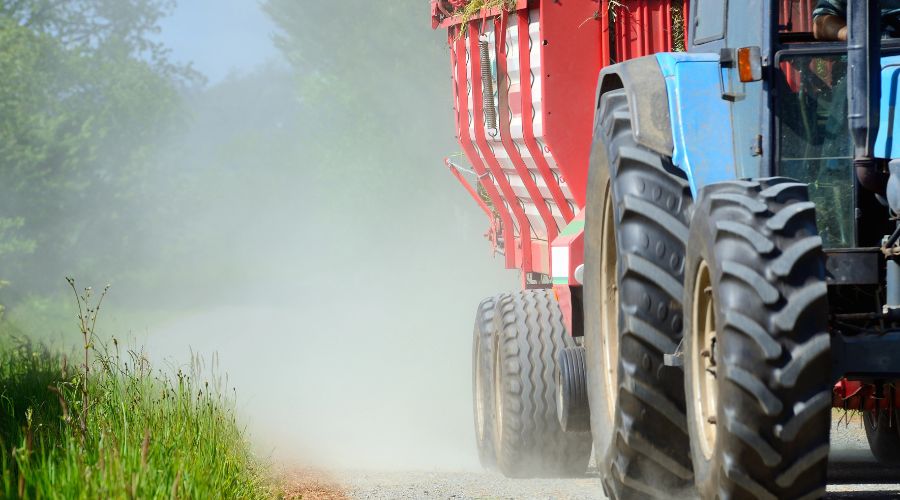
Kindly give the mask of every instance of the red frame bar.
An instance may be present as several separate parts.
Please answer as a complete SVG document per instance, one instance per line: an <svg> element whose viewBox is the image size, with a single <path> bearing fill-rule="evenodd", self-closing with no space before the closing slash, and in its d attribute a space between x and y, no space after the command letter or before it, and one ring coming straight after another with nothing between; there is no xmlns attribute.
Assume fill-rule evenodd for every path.
<svg viewBox="0 0 900 500"><path fill-rule="evenodd" d="M609 28L610 24L609 13L609 0L600 0L600 21L601 25L600 30L600 62L601 68L611 64L611 53Z"/></svg>
<svg viewBox="0 0 900 500"><path fill-rule="evenodd" d="M534 134L532 82L529 35L530 23L529 10L524 10L517 13L517 20L519 48L520 85L523 135L526 146L551 194L552 198L558 207L566 222L570 221L574 215L564 194L546 159L542 150L538 145Z"/></svg>
<svg viewBox="0 0 900 500"><path fill-rule="evenodd" d="M457 37L454 29L449 29L448 34L448 40L451 47L451 68L455 63L456 71L453 88L457 112L455 118L458 139L467 158L478 176L483 179L488 177L488 172L469 136L466 51L466 40L461 37ZM503 203L502 198L493 182L483 182L487 193L498 213L501 220L504 245L505 266L509 269L516 269L516 241L511 216Z"/></svg>
<svg viewBox="0 0 900 500"><path fill-rule="evenodd" d="M476 202L482 210L488 217L493 224L494 220L494 215L486 203L482 199L476 191L462 175L456 167L450 160L449 158L445 158L445 163L452 174Z"/></svg>
<svg viewBox="0 0 900 500"><path fill-rule="evenodd" d="M846 410L873 411L886 410L891 411L900 409L900 392L893 381L886 384L883 390L885 394L881 397L876 397L876 388L874 384L842 378L833 386L832 407Z"/></svg>
<svg viewBox="0 0 900 500"><path fill-rule="evenodd" d="M506 198L518 226L520 249L522 254L521 267L524 272L533 272L530 223L521 206L487 140L482 117L484 116L481 74L481 66L478 43L481 31L478 20L469 23L467 38L469 42L469 63L471 67L471 90L473 101L473 110L475 135L476 143L502 193Z"/></svg>
<svg viewBox="0 0 900 500"><path fill-rule="evenodd" d="M659 52L671 52L672 45L671 0L627 0L617 14L615 25L616 55L616 62L619 62Z"/></svg>
<svg viewBox="0 0 900 500"><path fill-rule="evenodd" d="M509 107L509 98L507 85L508 75L508 63L506 53L506 35L507 17L504 13L499 20L495 21L496 47L498 99L499 105L499 125L501 141L527 191L538 211L547 231L547 243L551 242L557 235L559 230L550 209L538 187L532 178L529 170L512 139L510 132L511 111ZM530 110L530 103L528 108L523 108L523 115L531 113L525 113L526 109ZM524 73L520 69L520 76Z"/></svg>

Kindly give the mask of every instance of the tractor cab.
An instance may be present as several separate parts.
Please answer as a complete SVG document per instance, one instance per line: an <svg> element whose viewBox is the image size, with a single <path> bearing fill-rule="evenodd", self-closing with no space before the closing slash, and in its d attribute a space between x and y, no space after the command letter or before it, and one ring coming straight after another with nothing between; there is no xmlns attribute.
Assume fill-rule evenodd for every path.
<svg viewBox="0 0 900 500"><path fill-rule="evenodd" d="M876 79L877 71L860 73L857 92L848 92L850 80L847 42L819 41L814 38L812 14L816 2L808 0L786 0L775 2L723 2L715 0L694 0L690 52L720 54L721 95L730 108L734 166L738 177L752 178L770 175L786 176L809 183L810 197L819 207L817 214L819 229L825 248L838 249L879 246L885 233L891 234L892 226L858 213L882 212L886 202L888 162L892 155L900 157L900 149L893 150L893 127L879 127L878 118L882 108L886 119L896 99L896 82L890 81L900 60L900 38L881 37L880 18L874 1L871 26L872 47L885 68L885 76ZM862 139L866 161L854 168L854 141L850 129L850 93L860 97L857 129L866 128ZM864 2L849 2L859 16L865 13ZM866 31L856 36L870 36L868 16L859 26ZM759 70L741 72L740 64ZM886 80L885 95L880 92L882 79ZM858 56L864 63L870 55L862 53ZM739 61L741 51L750 56Z"/></svg>
<svg viewBox="0 0 900 500"><path fill-rule="evenodd" d="M812 3L793 1L779 9L778 46L774 56L773 106L776 170L777 174L804 180L809 183L810 198L817 203L819 232L826 249L844 249L880 246L883 236L894 231L885 213L887 206L886 192L893 131L891 127L877 127L868 134L877 138L865 161L854 163L854 142L850 132L848 91L850 79L847 42L817 41L811 31ZM869 120L877 120L883 108L887 114L896 99L896 85L890 85L891 68L900 60L900 38L895 38L892 30L881 30L876 16L871 29L881 35L876 37L883 75L875 79L873 88L868 92L876 113ZM884 76L888 76L885 94L879 90Z"/></svg>

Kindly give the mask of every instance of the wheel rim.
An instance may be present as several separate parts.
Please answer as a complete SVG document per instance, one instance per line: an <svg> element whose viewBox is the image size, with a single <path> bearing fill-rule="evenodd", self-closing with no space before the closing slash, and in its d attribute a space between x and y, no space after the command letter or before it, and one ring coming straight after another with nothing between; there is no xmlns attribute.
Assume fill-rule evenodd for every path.
<svg viewBox="0 0 900 500"><path fill-rule="evenodd" d="M690 365L693 394L694 425L701 450L705 458L710 459L715 448L717 429L717 389L715 373L715 342L716 336L715 313L715 303L711 287L710 271L706 261L700 261L693 290L693 298L691 342L692 348Z"/></svg>
<svg viewBox="0 0 900 500"><path fill-rule="evenodd" d="M484 392L482 372L482 339L478 336L476 347L475 361L476 365L475 370L475 405L476 427L477 437L480 442L484 440L485 429L484 400Z"/></svg>
<svg viewBox="0 0 900 500"><path fill-rule="evenodd" d="M501 366L502 358L500 354L500 345L495 346L495 359L493 365L494 380L493 381L494 390L495 426L495 436L498 443L502 441L503 435L503 402L502 391Z"/></svg>
<svg viewBox="0 0 900 500"><path fill-rule="evenodd" d="M618 334L619 298L617 275L617 251L611 189L607 189L606 199L604 206L601 252L601 315L603 326L600 336L602 365L602 375L605 387L606 405L610 420L614 419L617 388L618 351Z"/></svg>

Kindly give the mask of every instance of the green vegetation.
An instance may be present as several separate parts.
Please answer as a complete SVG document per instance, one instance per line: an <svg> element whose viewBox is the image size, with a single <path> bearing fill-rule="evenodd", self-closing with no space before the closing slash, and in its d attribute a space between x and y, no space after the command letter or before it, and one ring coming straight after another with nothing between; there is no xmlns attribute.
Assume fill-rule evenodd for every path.
<svg viewBox="0 0 900 500"><path fill-rule="evenodd" d="M483 9L501 8L510 11L515 10L516 4L516 0L472 0L468 3L453 13L461 19L463 29L459 32L458 36L462 36L466 31L468 21L477 16Z"/></svg>
<svg viewBox="0 0 900 500"><path fill-rule="evenodd" d="M142 222L124 216L125 212L143 210L150 219L159 209L154 194L141 189L145 181L159 171L153 154L184 126L181 91L203 80L190 67L171 63L166 48L155 39L159 21L173 6L168 0L70 0L22 0L0 2L0 114L0 255L5 261L0 279L11 281L10 294L18 284L27 283L40 294L56 290L65 271L85 275L96 273L117 277L131 268L122 256L140 255ZM89 250L93 257L72 258L73 249ZM114 258L107 249L112 246L118 249Z"/></svg>
<svg viewBox="0 0 900 500"><path fill-rule="evenodd" d="M0 497L9 498L273 498L266 467L253 456L233 410L233 401L225 396L222 386L201 381L198 367L192 374L179 371L173 376L153 371L144 353L129 350L123 354L115 339L110 350L95 343L93 332L103 295L95 302L89 289L76 293L79 307L79 325L85 346L81 365L70 361L70 357L27 341L5 338L0 346Z"/></svg>

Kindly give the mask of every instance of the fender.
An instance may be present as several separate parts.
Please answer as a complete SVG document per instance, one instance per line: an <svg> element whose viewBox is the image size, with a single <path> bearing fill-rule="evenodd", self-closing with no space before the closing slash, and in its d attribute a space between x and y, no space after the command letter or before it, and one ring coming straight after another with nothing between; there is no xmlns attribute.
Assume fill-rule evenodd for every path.
<svg viewBox="0 0 900 500"><path fill-rule="evenodd" d="M595 118L594 122L596 127L596 113L599 109L601 96L610 90L625 89L632 117L632 125L636 141L641 145L662 155L671 157L674 148L671 123L669 113L666 83L655 56L646 56L606 67L600 72L595 103Z"/></svg>
<svg viewBox="0 0 900 500"><path fill-rule="evenodd" d="M728 103L721 96L719 54L687 53L660 53L606 67L601 73L597 90L596 109L603 93L624 87L629 104L636 140L641 145L657 153L671 158L673 165L685 173L695 198L702 187L712 183L736 178L731 119Z"/></svg>

